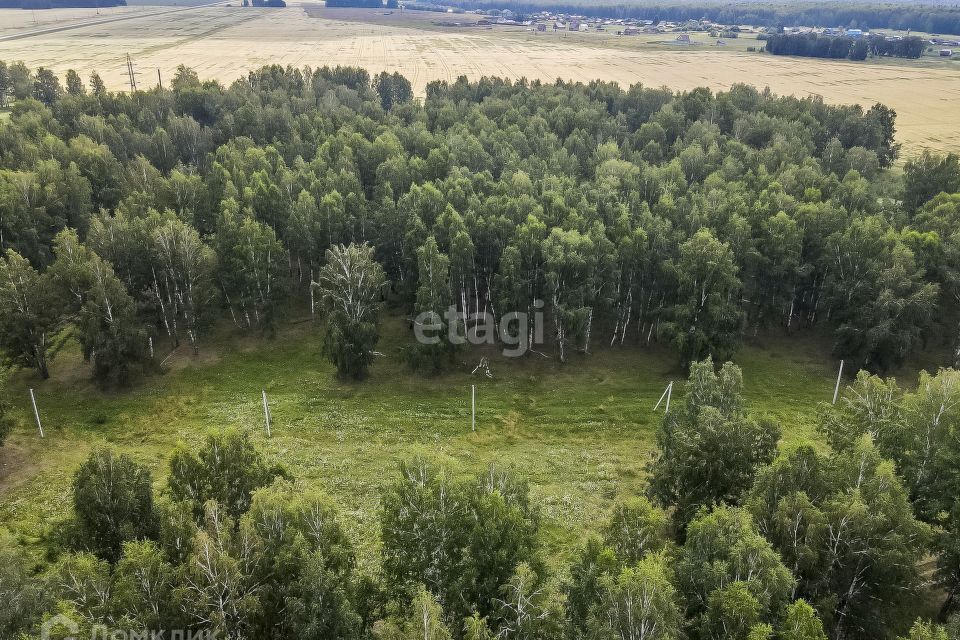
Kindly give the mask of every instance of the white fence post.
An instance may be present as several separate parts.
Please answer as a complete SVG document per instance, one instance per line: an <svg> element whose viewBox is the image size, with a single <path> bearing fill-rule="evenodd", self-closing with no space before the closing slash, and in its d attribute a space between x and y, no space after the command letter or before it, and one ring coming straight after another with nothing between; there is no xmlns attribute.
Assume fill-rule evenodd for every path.
<svg viewBox="0 0 960 640"><path fill-rule="evenodd" d="M34 390L31 388L29 391L31 399L32 405L36 421L39 431L41 439L45 437L41 421L39 414L35 397Z"/></svg>
<svg viewBox="0 0 960 640"><path fill-rule="evenodd" d="M262 398L266 429L268 438L271 437L271 416L266 392L262 389Z"/></svg>
<svg viewBox="0 0 960 640"><path fill-rule="evenodd" d="M835 405L838 397L839 388L841 380L844 365L844 361L841 360L835 387L835 391L834 391L832 404Z"/></svg>

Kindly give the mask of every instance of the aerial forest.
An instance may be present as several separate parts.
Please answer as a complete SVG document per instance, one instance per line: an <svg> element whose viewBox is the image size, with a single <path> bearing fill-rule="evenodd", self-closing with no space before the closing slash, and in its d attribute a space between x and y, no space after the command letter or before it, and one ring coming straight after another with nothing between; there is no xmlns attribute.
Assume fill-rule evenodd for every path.
<svg viewBox="0 0 960 640"><path fill-rule="evenodd" d="M6 365L46 378L65 345L77 343L93 380L116 394L161 371L162 356L177 348L201 354L217 325L265 343L292 317L313 321L339 377L359 386L376 362L382 316L451 316L455 324L428 344L415 339L415 320L399 353L413 376L441 376L472 348L456 339L479 315L543 314L543 338L527 356L565 363L609 349L669 349L688 381L657 429L646 494L621 501L568 558L544 553L541 509L521 472L496 466L467 479L422 459L407 460L382 484L375 541L352 539L348 515L237 431L211 431L200 448L177 447L163 463L163 482L125 454L98 448L73 474L69 513L40 540L0 540L0 637L33 639L56 613L79 623L81 638L105 629L209 630L229 639L528 640L826 640L956 640L960 631L954 612L960 580L960 373L945 368L908 389L882 377L922 354L941 354L939 366L960 365L960 163L955 155L924 154L899 162L895 113L883 105L839 106L738 85L725 92L496 79L429 83L422 98L400 73L370 75L360 68L262 68L226 87L181 66L165 88L115 94L101 80L0 62L0 190L0 353ZM771 333L823 337L858 376L835 405L824 406L815 419L820 441L782 446L778 423L746 406L741 369L729 362L745 340ZM10 410L0 393L0 437L8 431Z"/></svg>
<svg viewBox="0 0 960 640"><path fill-rule="evenodd" d="M885 373L932 344L960 354L960 249L957 157L926 155L906 161L902 177L889 169L898 156L894 112L883 106L830 106L817 99L783 98L742 85L716 95L702 88L681 94L638 86L511 83L495 79L429 84L425 101L414 101L409 81L397 74L374 77L350 68L303 70L267 67L225 88L181 67L168 90L108 94L98 76L86 83L71 71L64 87L53 73L12 64L0 66L0 85L12 106L11 118L0 126L0 301L0 345L7 360L45 375L69 324L101 381L126 381L149 365L149 345L202 347L207 326L225 317L247 332L269 335L284 314L308 311L323 318L335 350L362 343L359 355L376 345L376 315L383 306L403 312L456 310L462 318L542 309L547 327L541 348L561 358L599 346L669 344L681 365L706 358L729 359L743 339L765 330L827 332L837 357L872 372ZM353 256L350 268L382 271L364 280L363 309L325 305L351 284L322 277L330 252ZM437 372L457 346L444 335L435 349L410 356L415 367ZM362 377L366 361L346 353L330 353L342 362L341 374Z"/></svg>

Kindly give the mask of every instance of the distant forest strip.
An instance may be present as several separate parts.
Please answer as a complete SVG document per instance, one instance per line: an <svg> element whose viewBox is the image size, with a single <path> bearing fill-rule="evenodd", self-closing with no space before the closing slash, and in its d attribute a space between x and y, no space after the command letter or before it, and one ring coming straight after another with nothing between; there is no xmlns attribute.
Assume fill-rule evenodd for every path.
<svg viewBox="0 0 960 640"><path fill-rule="evenodd" d="M620 19L630 18L675 21L698 20L703 18L723 24L747 24L757 26L843 26L875 29L880 28L956 34L960 31L960 8L953 6L910 5L894 4L804 2L784 4L743 2L737 3L653 3L630 0L613 4L583 0L525 0L515 1L493 0L454 0L451 4L468 9L508 9L524 13L531 13L545 10Z"/></svg>
<svg viewBox="0 0 960 640"><path fill-rule="evenodd" d="M381 0L326 0L325 4L327 8L383 8L385 3ZM386 8L398 8L397 0L386 0Z"/></svg>
<svg viewBox="0 0 960 640"><path fill-rule="evenodd" d="M845 36L828 36L814 33L794 34L775 34L767 37L766 51L776 55L789 55L838 59L865 60L867 56L884 57L920 58L926 46L924 40L918 37L910 37L897 40L888 40L879 36L859 39Z"/></svg>

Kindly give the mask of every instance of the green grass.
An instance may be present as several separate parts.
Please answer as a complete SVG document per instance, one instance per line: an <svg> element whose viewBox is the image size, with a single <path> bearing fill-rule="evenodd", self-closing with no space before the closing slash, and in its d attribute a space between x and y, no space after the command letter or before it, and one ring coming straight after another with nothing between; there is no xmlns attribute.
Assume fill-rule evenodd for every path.
<svg viewBox="0 0 960 640"><path fill-rule="evenodd" d="M493 351L464 353L449 373L430 379L412 373L402 363L396 349L407 341L405 322L394 316L385 322L381 357L364 383L343 383L334 378L332 366L321 357L319 337L309 321L291 324L272 340L252 338L222 328L194 360L183 348L169 361L167 374L149 377L125 392L104 392L93 386L75 348L62 352L53 364L51 380L43 382L28 371L12 376L9 387L19 423L0 456L0 522L27 544L36 544L68 510L72 473L93 447L106 444L128 453L153 469L156 489L164 490L169 453L178 440L197 445L207 429L233 426L249 430L271 459L284 463L301 481L321 487L336 499L357 542L367 551L376 541L378 489L395 475L398 462L421 454L466 477L493 462L515 468L530 480L534 497L543 506L547 547L558 561L601 521L614 499L642 491L659 415L651 410L668 382L684 378L670 350L636 348L600 349L590 355L577 354L566 365L538 356L510 360ZM822 341L797 335L789 339L767 338L742 349L736 360L743 367L747 399L752 408L775 416L783 425L785 444L813 436L816 403L831 399L836 364ZM47 438L40 440L30 412L28 390L35 387ZM274 421L272 439L265 438L260 388L268 390ZM469 374L482 354L490 357L493 379ZM477 431L470 431L470 384L477 384ZM672 402L682 399L679 385Z"/></svg>

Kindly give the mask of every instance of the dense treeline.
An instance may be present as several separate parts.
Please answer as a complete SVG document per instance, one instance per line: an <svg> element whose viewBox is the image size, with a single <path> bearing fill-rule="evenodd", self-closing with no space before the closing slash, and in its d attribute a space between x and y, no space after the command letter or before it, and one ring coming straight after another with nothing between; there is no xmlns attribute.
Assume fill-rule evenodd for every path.
<svg viewBox="0 0 960 640"><path fill-rule="evenodd" d="M885 57L920 58L926 46L924 39L917 37L909 37L896 40L889 40L881 36L874 36L855 38L844 36L834 36L812 33L795 34L782 33L765 36L766 43L765 50L776 55L791 55L826 58L847 58L853 60L863 60L870 56Z"/></svg>
<svg viewBox="0 0 960 640"><path fill-rule="evenodd" d="M544 315L546 348L562 360L597 345L672 343L682 362L732 354L743 337L773 327L791 331L823 325L834 331L837 356L874 371L894 367L936 333L953 345L960 343L956 320L960 236L936 220L957 213L953 199L931 201L939 192L960 190L956 158L927 156L906 165L903 189L886 169L898 155L891 109L828 106L818 99L781 98L741 85L717 96L702 88L682 94L637 86L512 83L491 79L430 84L424 104L413 102L409 81L395 73L371 79L361 69L261 69L226 89L181 67L170 88L128 95L107 93L96 75L87 86L71 71L64 87L53 73L0 63L0 88L13 105L9 120L0 125L0 269L0 347L9 362L47 373L47 362L73 334L100 379L122 381L151 364L155 348L185 343L198 350L206 327L225 313L239 329L271 331L289 304L308 305L324 319L328 353L343 374L362 377L377 339L377 314L381 300L419 314L461 313L456 333L408 349L411 364L426 371L441 370L481 312L500 322L512 312ZM320 275L333 256L354 271L341 278Z"/></svg>
<svg viewBox="0 0 960 640"><path fill-rule="evenodd" d="M179 445L170 457L164 489L156 496L150 470L129 457L108 449L96 449L74 474L69 517L52 525L42 540L47 557L35 566L10 537L0 537L0 630L5 638L34 639L41 624L56 613L77 624L70 637L212 637L237 639L398 640L612 640L616 639L831 640L956 640L960 635L957 618L941 628L918 614L950 616L960 581L958 525L960 373L950 369L922 377L916 392L904 393L892 382L861 374L836 407L825 406L818 424L830 450L801 443L778 452L778 425L744 409L740 369L728 362L718 372L710 360L692 364L684 398L659 426L648 495L624 496L563 565L547 561L542 511L522 476L494 466L473 478L459 478L418 458L401 465L399 474L380 489L378 540L363 559L337 504L267 460L244 432L214 432L197 446ZM48 639L71 630L60 617L46 626ZM924 566L930 556L938 559L935 577Z"/></svg>
<svg viewBox="0 0 960 640"><path fill-rule="evenodd" d="M382 8L385 4L380 0L330 0L325 3L325 6L332 8L337 7L352 7L375 8Z"/></svg>
<svg viewBox="0 0 960 640"><path fill-rule="evenodd" d="M782 26L810 26L908 30L948 34L960 34L960 8L955 6L905 3L901 4L846 2L841 3L809 2L772 3L768 2L637 2L633 0L611 4L582 0L456 0L448 3L468 9L509 9L526 14L543 10L618 19L630 18L681 22L705 19L721 24L775 27Z"/></svg>

